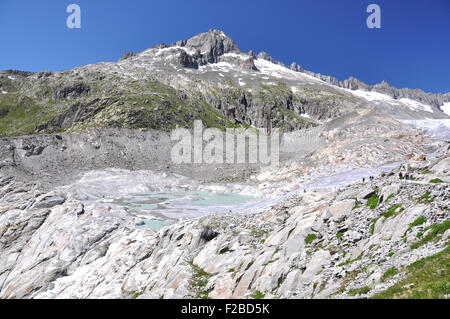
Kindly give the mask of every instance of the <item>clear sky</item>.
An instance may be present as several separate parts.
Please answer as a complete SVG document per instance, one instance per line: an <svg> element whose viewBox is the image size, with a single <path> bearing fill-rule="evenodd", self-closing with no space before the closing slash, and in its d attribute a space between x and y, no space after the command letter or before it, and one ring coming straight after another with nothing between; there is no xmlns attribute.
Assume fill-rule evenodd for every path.
<svg viewBox="0 0 450 319"><path fill-rule="evenodd" d="M77 66L104 61L116 61L124 52L131 51L138 52L163 42L168 44L207 31L211 28L221 29L235 41L243 51L253 50L257 53L264 51L288 65L294 61L306 69L319 73L334 76L342 80L352 75L369 84L378 83L385 79L397 87L420 88L433 93L450 92L450 0L257 0L97 0L0 0L0 69L16 69L32 71L69 69ZM381 29L368 29L366 25L366 8L371 2L381 6ZM81 6L81 29L69 29L66 25L66 8L71 2Z"/></svg>

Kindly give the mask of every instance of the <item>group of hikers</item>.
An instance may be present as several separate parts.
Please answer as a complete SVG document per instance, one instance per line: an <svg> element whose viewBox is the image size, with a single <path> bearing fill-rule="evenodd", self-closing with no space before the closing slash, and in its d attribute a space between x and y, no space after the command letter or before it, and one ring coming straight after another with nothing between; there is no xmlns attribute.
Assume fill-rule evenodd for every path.
<svg viewBox="0 0 450 319"><path fill-rule="evenodd" d="M414 180L414 176L408 172L404 174L401 171L399 174L399 179L402 180L402 179L409 180ZM374 176L370 176L369 179L369 181L374 181ZM365 184L366 179L364 176L362 179L363 184L364 182Z"/></svg>
<svg viewBox="0 0 450 319"><path fill-rule="evenodd" d="M401 171L399 174L399 179L402 180L404 176L405 181L406 180L412 180L414 179L413 175L409 173L405 173L405 175L401 174L403 173Z"/></svg>
<svg viewBox="0 0 450 319"><path fill-rule="evenodd" d="M370 176L369 179L370 181L374 181L374 176ZM363 183L364 183L366 178L364 176L362 179Z"/></svg>

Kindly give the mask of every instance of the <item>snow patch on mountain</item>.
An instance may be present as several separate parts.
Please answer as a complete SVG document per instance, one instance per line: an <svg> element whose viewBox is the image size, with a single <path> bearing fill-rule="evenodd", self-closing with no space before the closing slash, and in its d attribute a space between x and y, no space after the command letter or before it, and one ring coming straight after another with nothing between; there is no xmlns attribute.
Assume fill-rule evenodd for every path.
<svg viewBox="0 0 450 319"><path fill-rule="evenodd" d="M450 115L450 102L448 102L444 103L441 107L441 109L445 114Z"/></svg>
<svg viewBox="0 0 450 319"><path fill-rule="evenodd" d="M423 104L419 102L405 98L401 98L403 99L398 100L404 104L408 105L411 109L415 109L422 110L433 113L434 112L431 106Z"/></svg>
<svg viewBox="0 0 450 319"><path fill-rule="evenodd" d="M250 56L241 54L233 53L226 53L221 56L225 57L238 58L242 60L246 60L250 58L248 57Z"/></svg>
<svg viewBox="0 0 450 319"><path fill-rule="evenodd" d="M225 72L229 72L235 68L233 65L227 62L220 62L213 64L209 64L202 66L200 66L198 70L202 72L213 71Z"/></svg>
<svg viewBox="0 0 450 319"><path fill-rule="evenodd" d="M344 90L353 94L368 101L373 102L379 101L391 103L392 98L387 95L380 93L376 92L372 92L361 90L356 90L344 89Z"/></svg>
<svg viewBox="0 0 450 319"><path fill-rule="evenodd" d="M275 64L269 61L260 58L255 60L255 66L259 69L262 74L272 76L270 77L282 78L292 80L309 80L308 82L312 83L323 82L323 81L303 73L296 72L289 69L283 66Z"/></svg>
<svg viewBox="0 0 450 319"><path fill-rule="evenodd" d="M371 91L358 90L342 89L356 96L364 99L370 102L377 103L387 103L393 105L403 106L407 106L411 110L416 110L429 112L434 114L434 111L432 107L416 101L406 98L402 98L398 100L393 98L388 95L377 92Z"/></svg>

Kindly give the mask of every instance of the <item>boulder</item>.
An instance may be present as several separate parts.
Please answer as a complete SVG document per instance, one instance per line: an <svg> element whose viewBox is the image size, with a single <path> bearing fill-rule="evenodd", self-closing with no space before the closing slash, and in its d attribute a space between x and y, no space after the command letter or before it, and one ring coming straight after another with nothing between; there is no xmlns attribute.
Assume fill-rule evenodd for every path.
<svg viewBox="0 0 450 319"><path fill-rule="evenodd" d="M393 184L383 187L379 193L380 195L380 202L383 201L387 200L388 197L392 194L396 195L398 191L400 188L400 184Z"/></svg>
<svg viewBox="0 0 450 319"><path fill-rule="evenodd" d="M40 196L32 207L33 208L38 209L47 208L51 208L55 206L63 204L66 200L66 197L62 195L52 194L45 194Z"/></svg>
<svg viewBox="0 0 450 319"><path fill-rule="evenodd" d="M352 211L353 207L354 207L356 202L352 199L347 199L349 200L345 200L336 202L329 207L326 214L324 219L327 219L332 218L333 221L337 222L341 220Z"/></svg>
<svg viewBox="0 0 450 319"><path fill-rule="evenodd" d="M200 238L208 242L215 238L218 234L217 232L213 230L209 227L205 227L202 232L200 236Z"/></svg>
<svg viewBox="0 0 450 319"><path fill-rule="evenodd" d="M361 191L357 196L358 201L360 201L368 199L373 195L377 192L376 191L372 189L368 189Z"/></svg>

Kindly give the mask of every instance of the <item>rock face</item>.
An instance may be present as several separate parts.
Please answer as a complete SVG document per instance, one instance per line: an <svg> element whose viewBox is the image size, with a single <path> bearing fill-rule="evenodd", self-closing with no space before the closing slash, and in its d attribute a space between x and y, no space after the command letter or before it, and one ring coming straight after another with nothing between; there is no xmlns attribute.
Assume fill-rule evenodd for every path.
<svg viewBox="0 0 450 319"><path fill-rule="evenodd" d="M107 203L81 202L65 191L66 187L44 193L38 184L27 184L10 177L0 177L0 298L161 298L251 298L257 293L269 298L348 298L355 295L354 291L361 291L358 296L370 296L387 288L405 276L406 266L420 259L444 250L449 231L442 228L449 220L450 189L447 183L434 184L421 181L429 177L418 168L416 181L398 183L397 168L387 177L376 178L371 186L379 191L376 196L398 189L372 209L366 206L366 200L355 202L362 185L357 183L336 191L321 190L292 194L274 206L264 211L247 214L218 214L174 224L157 232L147 229L136 229L139 220L127 211ZM442 231L427 241L421 240L430 234L431 225L441 225ZM440 158L429 169L443 167L447 158ZM394 266L399 273L388 278L384 274Z"/></svg>
<svg viewBox="0 0 450 319"><path fill-rule="evenodd" d="M82 122L94 116L105 108L109 100L108 99L100 101L99 99L95 99L85 103L78 102L74 104L66 111L60 115L57 116L47 123L36 128L36 132L45 131L56 131L62 129L66 129L74 125L74 124Z"/></svg>
<svg viewBox="0 0 450 319"><path fill-rule="evenodd" d="M90 89L86 84L82 83L78 83L73 85L61 88L58 88L54 89L54 94L53 92L54 99L58 100L67 99L73 99L78 97L82 94L84 94L88 93Z"/></svg>
<svg viewBox="0 0 450 319"><path fill-rule="evenodd" d="M232 39L225 35L223 31L211 29L209 32L200 34L189 39L189 40L178 42L176 44L189 49L200 53L201 59L204 64L209 63L218 63L218 57L224 54L229 53L241 53L239 48Z"/></svg>
<svg viewBox="0 0 450 319"><path fill-rule="evenodd" d="M345 219L345 218L351 211L355 206L355 200L345 200L340 202L336 202L328 208L327 214L331 217L333 221L338 222L341 220Z"/></svg>
<svg viewBox="0 0 450 319"><path fill-rule="evenodd" d="M240 54L241 52L239 48L232 39L225 35L223 31L211 29L209 32L203 33L186 40L179 41L173 44L176 46L184 48L195 54L188 54L184 51L181 52L178 61L181 66L189 68L197 68L203 65L216 63L220 61L220 57L227 53L231 53Z"/></svg>

